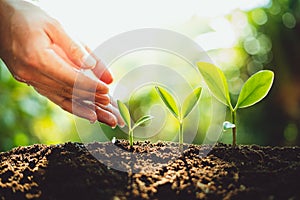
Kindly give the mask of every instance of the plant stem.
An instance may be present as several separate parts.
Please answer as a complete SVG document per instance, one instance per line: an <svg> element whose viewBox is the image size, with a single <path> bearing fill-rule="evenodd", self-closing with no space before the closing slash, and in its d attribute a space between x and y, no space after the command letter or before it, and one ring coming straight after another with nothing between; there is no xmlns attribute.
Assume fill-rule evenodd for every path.
<svg viewBox="0 0 300 200"><path fill-rule="evenodd" d="M129 131L129 141L131 148L133 145L133 131L131 128Z"/></svg>
<svg viewBox="0 0 300 200"><path fill-rule="evenodd" d="M180 128L179 135L179 142L182 146L183 142L183 124L182 119L179 123Z"/></svg>
<svg viewBox="0 0 300 200"><path fill-rule="evenodd" d="M181 119L179 122L180 129L179 132L179 147L181 153L183 150L183 122Z"/></svg>
<svg viewBox="0 0 300 200"><path fill-rule="evenodd" d="M231 112L232 122L235 126L233 129L232 127L232 134L233 138L232 145L235 146L236 146L236 115L236 111L233 111Z"/></svg>

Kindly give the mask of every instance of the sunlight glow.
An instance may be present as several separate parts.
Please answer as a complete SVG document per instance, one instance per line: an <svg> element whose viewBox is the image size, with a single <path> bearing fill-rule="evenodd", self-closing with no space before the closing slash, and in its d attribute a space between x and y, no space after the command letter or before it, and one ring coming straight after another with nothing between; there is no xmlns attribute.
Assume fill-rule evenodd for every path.
<svg viewBox="0 0 300 200"><path fill-rule="evenodd" d="M199 35L196 39L196 41L203 49L207 51L209 50L223 48L228 48L233 47L236 43L236 37L232 26L228 20L223 17L222 18L218 18L214 20L210 23L210 27L215 31Z"/></svg>
<svg viewBox="0 0 300 200"><path fill-rule="evenodd" d="M246 0L242 1L238 0L189 0L185 1L177 0L154 0L150 1L140 0L132 0L122 1L118 0L102 1L89 0L81 1L40 0L37 4L61 22L69 34L85 43L92 48L94 48L106 40L117 34L134 29L149 27L173 29L169 28L188 21L191 17L196 16L203 18L220 18L213 21L211 25L216 32L197 38L201 41L205 40L207 42L203 45L209 49L214 48L226 47L230 46L235 42L232 30L223 31L230 25L221 17L237 9L246 10L267 5L270 0ZM220 47L215 45L220 43Z"/></svg>

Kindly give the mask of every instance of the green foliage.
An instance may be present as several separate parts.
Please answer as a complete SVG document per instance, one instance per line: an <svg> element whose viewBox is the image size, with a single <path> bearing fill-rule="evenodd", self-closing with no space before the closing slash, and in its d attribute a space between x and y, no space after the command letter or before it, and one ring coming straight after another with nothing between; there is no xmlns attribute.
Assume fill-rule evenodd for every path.
<svg viewBox="0 0 300 200"><path fill-rule="evenodd" d="M150 115L143 116L137 120L135 124L132 127L131 122L131 118L130 113L126 105L122 102L118 100L117 101L118 107L121 115L125 123L128 127L129 131L129 141L131 148L133 145L133 133L134 129L148 121L154 118Z"/></svg>
<svg viewBox="0 0 300 200"><path fill-rule="evenodd" d="M267 70L263 70L258 72L249 78L244 85L241 90L237 103L235 107L235 110L239 108L245 108L253 105L257 103L263 99L268 93L273 83L274 77L274 73L271 71Z"/></svg>
<svg viewBox="0 0 300 200"><path fill-rule="evenodd" d="M181 109L181 113L182 119L186 118L190 113L196 105L198 102L198 101L200 98L201 93L202 89L203 88L199 87L196 89L190 94L188 96L184 101L183 105Z"/></svg>
<svg viewBox="0 0 300 200"><path fill-rule="evenodd" d="M209 89L214 96L221 102L229 107L231 111L235 111L239 108L245 108L255 104L262 100L268 93L273 83L274 77L274 73L269 70L262 70L251 76L245 83L241 90L236 106L234 108L231 102L227 81L223 72L216 66L212 64L203 62L197 62L198 68L204 79Z"/></svg>
<svg viewBox="0 0 300 200"><path fill-rule="evenodd" d="M237 108L245 108L253 105L257 103L263 99L268 93L273 83L274 77L274 72L267 70L262 70L251 76L245 83L242 88L238 98L237 104L233 107L231 100L226 78L223 72L216 66L212 64L203 62L197 62L198 68L208 87L212 94L221 102L229 107L231 111L232 115L232 124L227 123L229 122L224 122L223 127L227 128L232 126L233 134L233 145L235 145L236 141L235 137L236 133L235 119Z"/></svg>
<svg viewBox="0 0 300 200"><path fill-rule="evenodd" d="M147 116L144 116L137 120L133 127L131 128L134 129L139 126L143 124L149 120L153 118L153 116L149 115L145 115Z"/></svg>
<svg viewBox="0 0 300 200"><path fill-rule="evenodd" d="M188 95L186 99L185 99L182 107L177 103L176 102L175 98L165 89L161 87L157 86L155 86L157 92L164 103L169 110L175 117L178 121L180 126L179 141L180 144L183 144L183 131L182 127L183 125L183 119L185 119L190 113L197 104L200 98L202 89L201 87L196 88L192 93Z"/></svg>
<svg viewBox="0 0 300 200"><path fill-rule="evenodd" d="M175 117L175 118L179 119L179 110L177 104L178 104L175 99L169 92L164 89L160 87L157 86L155 87L160 97L163 101L166 106L169 110Z"/></svg>
<svg viewBox="0 0 300 200"><path fill-rule="evenodd" d="M118 100L117 102L120 113L125 123L128 127L131 127L131 117L128 109L125 104Z"/></svg>
<svg viewBox="0 0 300 200"><path fill-rule="evenodd" d="M212 93L219 101L228 106L232 108L230 99L228 86L225 75L224 74L221 70L214 65L210 63L203 62L199 62L197 65L207 85Z"/></svg>

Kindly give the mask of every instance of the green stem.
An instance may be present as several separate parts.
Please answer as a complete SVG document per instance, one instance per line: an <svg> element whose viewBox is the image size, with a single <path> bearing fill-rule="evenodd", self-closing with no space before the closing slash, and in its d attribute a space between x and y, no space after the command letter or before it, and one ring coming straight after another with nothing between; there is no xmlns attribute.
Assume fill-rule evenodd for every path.
<svg viewBox="0 0 300 200"><path fill-rule="evenodd" d="M235 126L233 129L232 127L232 132L233 138L232 145L235 146L236 146L236 115L236 111L233 111L231 112L232 122Z"/></svg>
<svg viewBox="0 0 300 200"><path fill-rule="evenodd" d="M133 131L131 128L129 131L129 141L131 148L133 145Z"/></svg>
<svg viewBox="0 0 300 200"><path fill-rule="evenodd" d="M179 132L179 147L181 153L183 150L183 122L181 119L179 122L180 129Z"/></svg>
<svg viewBox="0 0 300 200"><path fill-rule="evenodd" d="M183 124L182 119L179 123L180 128L179 137L179 142L182 146L183 142Z"/></svg>

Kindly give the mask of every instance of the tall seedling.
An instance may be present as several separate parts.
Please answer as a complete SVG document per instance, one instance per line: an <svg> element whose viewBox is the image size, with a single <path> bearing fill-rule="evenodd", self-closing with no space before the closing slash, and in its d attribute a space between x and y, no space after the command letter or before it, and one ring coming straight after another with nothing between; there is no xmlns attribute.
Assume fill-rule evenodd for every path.
<svg viewBox="0 0 300 200"><path fill-rule="evenodd" d="M227 122L224 123L224 128L232 128L233 140L233 145L236 145L236 113L239 108L245 108L253 105L257 103L263 99L268 93L273 83L274 77L274 73L269 70L262 70L253 75L246 81L241 90L236 104L233 108L231 101L227 81L225 76L223 72L216 66L210 63L202 62L198 62L197 64L200 72L213 96L221 102L230 108L232 121L232 124Z"/></svg>
<svg viewBox="0 0 300 200"><path fill-rule="evenodd" d="M191 112L198 102L199 101L202 89L201 87L196 88L192 93L188 95L184 102L182 106L176 102L175 98L165 89L161 87L157 86L155 86L157 92L164 103L168 109L177 120L179 124L180 128L179 137L179 143L182 147L183 141L183 121Z"/></svg>

